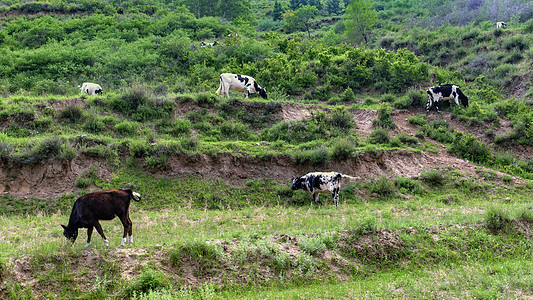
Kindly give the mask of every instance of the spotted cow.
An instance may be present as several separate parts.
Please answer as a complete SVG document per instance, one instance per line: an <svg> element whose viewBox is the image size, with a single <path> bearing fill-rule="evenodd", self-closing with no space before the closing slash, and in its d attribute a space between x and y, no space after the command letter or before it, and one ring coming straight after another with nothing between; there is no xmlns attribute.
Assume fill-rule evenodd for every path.
<svg viewBox="0 0 533 300"><path fill-rule="evenodd" d="M210 47L216 46L218 44L217 41L215 41L211 43L207 43L203 41L201 43L201 48Z"/></svg>
<svg viewBox="0 0 533 300"><path fill-rule="evenodd" d="M258 93L262 98L267 99L268 97L266 89L259 86L254 78L246 75L242 75L229 73L222 73L220 76L220 83L219 87L215 93L222 95L222 99L225 94L228 99L229 97L229 90L240 91L246 99L252 93Z"/></svg>
<svg viewBox="0 0 533 300"><path fill-rule="evenodd" d="M101 96L102 92L102 87L98 84L93 83L89 82L85 82L80 86L77 87L81 90L81 94L86 93L90 95L100 94Z"/></svg>
<svg viewBox="0 0 533 300"><path fill-rule="evenodd" d="M428 100L426 108L426 111L429 112L430 108L434 105L439 113L440 111L437 103L441 100L449 100L454 99L456 104L459 106L459 99L463 105L463 106L468 107L468 98L460 89L458 85L452 84L446 84L430 88L426 90L428 96Z"/></svg>
<svg viewBox="0 0 533 300"><path fill-rule="evenodd" d="M349 178L354 179L357 177L354 177L336 172L312 172L300 177L293 177L291 189L294 190L304 190L312 195L313 199L316 203L320 203L319 198L320 193L331 193L334 200L335 206L338 207L338 201L340 188L341 178Z"/></svg>
<svg viewBox="0 0 533 300"><path fill-rule="evenodd" d="M506 27L506 23L504 22L497 22L496 24L496 28L504 28Z"/></svg>

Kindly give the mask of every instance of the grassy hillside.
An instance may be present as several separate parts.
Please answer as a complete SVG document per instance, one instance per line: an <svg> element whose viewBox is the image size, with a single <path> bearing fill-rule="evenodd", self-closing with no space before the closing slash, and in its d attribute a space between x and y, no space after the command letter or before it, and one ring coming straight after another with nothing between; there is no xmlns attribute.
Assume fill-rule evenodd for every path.
<svg viewBox="0 0 533 300"><path fill-rule="evenodd" d="M0 298L131 298L135 299L302 298L527 298L533 296L531 275L533 162L532 7L525 1L468 1L374 1L378 17L365 44L345 37L342 11L332 14L324 1L312 23L311 36L271 17L275 1L233 1L253 8L244 15L226 14L223 0L209 10L194 10L195 1L73 1L0 1L0 237ZM60 224L66 224L72 204L78 196L95 190L129 187L142 194L144 201L132 203L134 246L118 248L122 228L119 221L101 222L112 246L105 249L98 234L86 249L84 229L72 247L62 235ZM360 178L343 182L339 209L334 208L330 194L321 195L322 204L314 204L307 192L290 190L291 177L318 170L334 170ZM269 99L241 99L239 92L224 100L214 93L220 72L251 74L268 91ZM446 82L456 82L470 98L469 108L442 104L443 113L425 112L426 88ZM86 80L102 84L103 96L80 95L77 86ZM506 29L494 29L495 20L508 22ZM288 18L291 1L280 1ZM213 47L201 47L201 41L219 43ZM447 12L436 20L435 12Z"/></svg>

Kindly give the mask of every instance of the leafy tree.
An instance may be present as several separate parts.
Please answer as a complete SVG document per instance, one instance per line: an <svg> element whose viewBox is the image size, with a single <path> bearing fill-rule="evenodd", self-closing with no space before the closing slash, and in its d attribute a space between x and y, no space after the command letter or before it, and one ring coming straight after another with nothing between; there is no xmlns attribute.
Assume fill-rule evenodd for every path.
<svg viewBox="0 0 533 300"><path fill-rule="evenodd" d="M304 5L292 13L287 15L285 19L287 23L286 24L287 29L292 31L301 30L305 30L310 38L310 31L313 21L318 14L318 9L314 6L308 5Z"/></svg>
<svg viewBox="0 0 533 300"><path fill-rule="evenodd" d="M198 18L200 18L204 16L213 16L217 2L210 0L182 0L181 3L188 7L191 12L195 14Z"/></svg>
<svg viewBox="0 0 533 300"><path fill-rule="evenodd" d="M276 0L274 4L274 8L272 13L273 19L274 20L278 21L282 19L282 7L280 3Z"/></svg>
<svg viewBox="0 0 533 300"><path fill-rule="evenodd" d="M242 18L244 20L248 20L252 18L252 13L250 7L252 7L250 0L218 0L216 7L217 15L225 19L231 20L238 17Z"/></svg>
<svg viewBox="0 0 533 300"><path fill-rule="evenodd" d="M326 5L326 9L329 15L338 15L341 11L340 0L327 0Z"/></svg>
<svg viewBox="0 0 533 300"><path fill-rule="evenodd" d="M303 1L306 1L304 0L290 0L290 7L292 10L296 10L302 6L303 5Z"/></svg>
<svg viewBox="0 0 533 300"><path fill-rule="evenodd" d="M368 43L368 35L376 21L377 17L377 11L373 9L374 5L374 0L353 0L346 8L344 16L345 30L345 36L350 41L357 42L364 38L365 43Z"/></svg>

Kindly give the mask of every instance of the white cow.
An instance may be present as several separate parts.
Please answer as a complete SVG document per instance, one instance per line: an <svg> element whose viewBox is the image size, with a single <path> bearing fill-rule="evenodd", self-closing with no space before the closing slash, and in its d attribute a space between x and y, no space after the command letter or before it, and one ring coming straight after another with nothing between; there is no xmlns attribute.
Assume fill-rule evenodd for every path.
<svg viewBox="0 0 533 300"><path fill-rule="evenodd" d="M267 94L266 89L259 86L254 78L246 75L242 75L229 73L222 73L220 76L220 83L219 87L215 93L222 95L222 99L225 94L228 99L229 97L229 89L236 91L241 91L246 99L252 93L259 93L262 98L266 99L268 98Z"/></svg>
<svg viewBox="0 0 533 300"><path fill-rule="evenodd" d="M77 87L81 90L81 94L86 93L90 95L100 94L101 96L102 92L102 89L100 85L98 84L93 83L89 82L85 82L80 86Z"/></svg>
<svg viewBox="0 0 533 300"><path fill-rule="evenodd" d="M496 24L496 28L505 28L506 26L505 22L497 22Z"/></svg>

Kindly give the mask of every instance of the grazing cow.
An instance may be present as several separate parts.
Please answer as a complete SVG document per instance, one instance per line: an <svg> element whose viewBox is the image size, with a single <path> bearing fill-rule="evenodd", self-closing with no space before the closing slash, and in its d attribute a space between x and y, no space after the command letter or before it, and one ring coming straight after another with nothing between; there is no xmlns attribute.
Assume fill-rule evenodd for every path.
<svg viewBox="0 0 533 300"><path fill-rule="evenodd" d="M496 28L505 28L506 26L505 22L497 22L496 24Z"/></svg>
<svg viewBox="0 0 533 300"><path fill-rule="evenodd" d="M301 177L293 177L291 189L293 190L297 190L301 189L306 191L311 194L315 203L320 203L319 198L320 193L331 193L333 197L334 201L336 207L338 207L338 200L340 188L340 184L341 178L350 178L355 179L356 177L346 175L336 172L313 172L305 175Z"/></svg>
<svg viewBox="0 0 533 300"><path fill-rule="evenodd" d="M101 96L102 92L102 89L100 85L98 84L87 82L85 82L80 86L77 87L81 90L81 94L86 93L90 95L100 94Z"/></svg>
<svg viewBox="0 0 533 300"><path fill-rule="evenodd" d="M202 48L206 47L210 47L214 46L218 44L217 41L215 41L211 43L207 43L203 41L201 42L201 46Z"/></svg>
<svg viewBox="0 0 533 300"><path fill-rule="evenodd" d="M229 97L229 90L240 91L242 92L244 97L247 98L252 93L258 93L262 98L267 99L268 97L266 89L259 86L254 78L246 75L242 75L227 73L222 73L220 76L220 83L219 87L215 93L222 95L222 99L225 94L228 99Z"/></svg>
<svg viewBox="0 0 533 300"><path fill-rule="evenodd" d="M428 99L426 110L428 113L432 105L436 105L435 106L438 112L440 112L438 105L439 100L449 100L454 99L456 104L459 106L459 99L463 105L463 106L468 107L468 97L465 95L463 93L457 85L453 84L446 84L438 86L427 89Z"/></svg>
<svg viewBox="0 0 533 300"><path fill-rule="evenodd" d="M86 247L90 244L93 229L94 227L103 239L105 246L110 245L98 220L111 220L118 216L123 225L124 229L123 237L121 243L123 247L125 243L128 234L128 244L131 245L133 241L132 234L132 223L129 217L129 210L130 200L141 201L141 195L129 189L125 190L107 190L86 194L78 198L75 202L73 206L68 225L67 226L61 225L64 230L63 235L74 243L77 237L79 228L87 228L88 237Z"/></svg>

